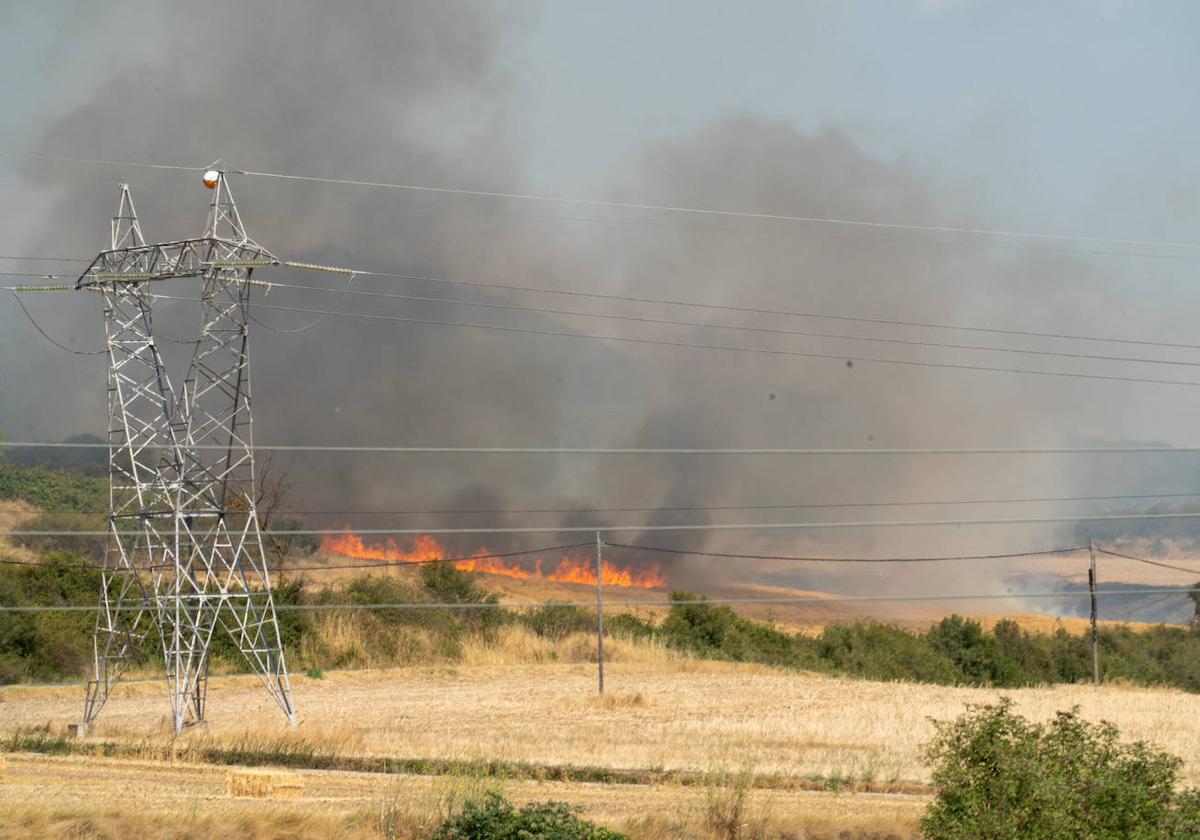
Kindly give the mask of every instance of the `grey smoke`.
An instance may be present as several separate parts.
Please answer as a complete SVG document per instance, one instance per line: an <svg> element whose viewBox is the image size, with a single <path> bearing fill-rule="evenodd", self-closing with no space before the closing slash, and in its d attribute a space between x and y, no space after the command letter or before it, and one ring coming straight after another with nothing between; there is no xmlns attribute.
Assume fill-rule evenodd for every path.
<svg viewBox="0 0 1200 840"><path fill-rule="evenodd" d="M606 343L331 317L298 337L255 333L253 380L259 442L634 446L894 446L1055 445L1067 434L1104 438L1148 420L1164 435L1187 427L1161 419L1167 394L1194 411L1195 396L1134 386L1138 399L1098 411L1096 383ZM198 11L129 3L116 18L100 19L85 3L76 10L72 33L89 31L94 92L82 102L68 102L30 143L40 150L123 160L202 163L216 157L249 169L522 191L522 112L509 69L537 9L463 1L438 3L217 3ZM660 214L600 213L508 202L240 178L232 183L251 234L277 254L368 269L805 310L969 323L1054 325L1061 317L1099 332L1122 332L1127 315L1109 305L1112 264L1077 255L966 247L962 238ZM1090 490L1090 473L1068 459L753 458L353 457L287 457L301 504L314 508L672 507L1068 494ZM660 142L612 176L612 198L680 205L923 223L988 224L986 196L943 186L907 162L878 159L837 129L809 133L756 114L734 114ZM119 175L130 177L147 236L168 239L198 230L208 198L189 175L25 164L26 188L45 197L35 234L16 246L27 253L89 255L100 247ZM12 307L0 308L0 424L12 437L51 439L103 427L103 362L60 355L41 345ZM915 554L1037 549L1071 536L1068 528L983 528L686 534L626 533L615 539L682 547L761 552ZM829 340L767 337L717 329L655 327L454 307L349 300L345 308L417 317L926 360L1087 370L1100 367ZM318 517L321 525L561 524L952 517L1030 513L1035 508L960 507L843 511L611 514L604 516ZM1005 572L959 567L842 574L842 586L882 591L979 589ZM900 337L928 336L920 331L613 303L601 311ZM100 318L94 300L36 303L36 314L83 347L99 346ZM747 578L746 568L715 560L670 562L673 582L699 586ZM362 286L477 301L515 297L396 281L360 280ZM195 330L192 310L166 305L159 321L169 335ZM325 307L330 296L278 294L278 303ZM290 328L307 317L261 311L261 319ZM111 45L117 31L131 44L154 44L126 56ZM494 551L538 543L531 539L486 540ZM284 279L333 286L337 279L297 275ZM761 570L803 582L790 565ZM480 541L463 538L452 549L472 551ZM1116 490L1129 470L1106 479Z"/></svg>

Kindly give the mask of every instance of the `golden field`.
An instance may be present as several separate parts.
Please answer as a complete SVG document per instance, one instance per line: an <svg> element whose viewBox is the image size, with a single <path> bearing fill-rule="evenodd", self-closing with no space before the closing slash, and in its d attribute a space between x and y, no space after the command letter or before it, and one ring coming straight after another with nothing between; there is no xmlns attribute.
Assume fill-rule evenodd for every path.
<svg viewBox="0 0 1200 840"><path fill-rule="evenodd" d="M689 659L656 646L614 642L604 700L596 698L595 665L585 660L589 640L581 635L552 645L517 628L507 628L492 644L470 643L461 665L327 673L320 679L293 677L300 727L292 732L253 677L214 677L209 690L209 720L172 741L161 681L130 682L119 687L85 742L120 742L134 748L124 759L11 755L0 789L0 810L8 814L9 836L121 836L126 830L166 837L172 820L191 814L200 833L228 831L247 836L382 837L375 814L390 810L407 825L420 823L451 781L483 788L489 780L300 769L304 794L295 801L251 803L225 795L226 768L188 763L187 746L307 744L329 754L522 763L532 768L599 767L648 772L650 785L508 780L502 786L516 801L557 799L579 804L587 816L640 837L703 837L711 802L733 795L720 773L742 774L774 789L748 790L746 817L799 837L838 836L836 831L889 831L910 837L926 799L919 787L929 776L920 756L937 720L954 719L968 704L992 702L1003 692L1028 717L1044 720L1077 704L1087 719L1112 721L1127 739L1146 739L1184 758L1183 782L1200 786L1200 696L1160 689L1076 686L1004 690L867 682ZM0 690L0 737L31 727L55 733L80 716L83 692L79 686L11 686ZM818 778L847 789L907 791L908 795L808 792L785 782ZM672 783L671 771L691 771L717 780L708 785ZM179 760L137 760L137 749L161 759L164 746L175 742ZM562 659L574 652L577 661L546 661L551 650ZM81 818L97 833L76 832Z"/></svg>

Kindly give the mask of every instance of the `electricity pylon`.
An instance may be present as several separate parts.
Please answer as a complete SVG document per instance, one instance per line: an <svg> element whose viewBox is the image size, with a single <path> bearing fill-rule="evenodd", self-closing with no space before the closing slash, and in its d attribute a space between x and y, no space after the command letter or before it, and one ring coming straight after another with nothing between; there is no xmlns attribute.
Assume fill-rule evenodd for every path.
<svg viewBox="0 0 1200 840"><path fill-rule="evenodd" d="M108 359L109 538L94 636L93 666L87 689L83 729L94 720L140 644L155 628L162 647L176 733L188 722L204 720L209 649L217 629L228 634L291 722L297 723L256 509L248 346L248 307L254 266L279 264L275 257L248 237L223 173L211 171L204 177L213 194L203 237L155 244L145 242L128 187L122 184L117 215L113 218L110 249L101 252L75 284L102 294ZM180 277L201 280L201 321L190 366L179 393L172 388L152 329L152 285Z"/></svg>

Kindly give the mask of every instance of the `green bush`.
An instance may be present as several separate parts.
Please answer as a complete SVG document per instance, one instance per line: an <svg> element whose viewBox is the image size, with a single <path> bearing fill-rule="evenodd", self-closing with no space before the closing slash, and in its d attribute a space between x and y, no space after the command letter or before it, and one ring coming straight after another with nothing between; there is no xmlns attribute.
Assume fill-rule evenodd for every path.
<svg viewBox="0 0 1200 840"><path fill-rule="evenodd" d="M605 635L639 641L659 636L659 629L652 619L646 619L627 613L618 613L605 616L604 627Z"/></svg>
<svg viewBox="0 0 1200 840"><path fill-rule="evenodd" d="M108 503L107 480L73 472L36 467L21 466L6 458L0 458L0 499L18 499L48 511L102 511L107 509Z"/></svg>
<svg viewBox="0 0 1200 840"><path fill-rule="evenodd" d="M460 814L448 820L431 836L430 840L623 840L624 835L579 818L577 808L556 802L532 803L517 809L499 794L491 791L480 801L468 801Z"/></svg>
<svg viewBox="0 0 1200 840"><path fill-rule="evenodd" d="M1122 839L1152 840L1200 836L1200 794L1175 789L1181 760L1141 742L1121 743L1116 728L1108 724L1092 725L1080 718L1078 709L1060 713L1047 725L1032 723L1013 713L1011 700L1005 698L995 705L973 707L958 720L938 725L938 735L926 751L938 795L922 817L921 828L926 840L1033 840Z"/></svg>
<svg viewBox="0 0 1200 840"><path fill-rule="evenodd" d="M956 615L951 615L932 627L926 634L926 638L933 650L946 656L962 673L966 681L975 684L1009 687L1024 684L1022 670L995 637L986 634L979 623Z"/></svg>
<svg viewBox="0 0 1200 840"><path fill-rule="evenodd" d="M948 656L932 648L925 638L881 622L862 621L847 625L829 625L816 640L817 653L826 670L869 679L886 680L911 680L944 684L955 684L963 681L962 673Z"/></svg>
<svg viewBox="0 0 1200 840"><path fill-rule="evenodd" d="M729 607L705 603L706 599L685 591L673 591L669 598L674 602L702 602L698 603L675 603L658 632L668 645L703 657L795 667L814 667L818 664L802 638L792 636L768 624L752 621L737 614Z"/></svg>
<svg viewBox="0 0 1200 840"><path fill-rule="evenodd" d="M596 622L596 612L576 606L548 604L539 608L529 611L522 616L521 621L539 636L555 640L559 640L572 633L579 632L595 632Z"/></svg>
<svg viewBox="0 0 1200 840"><path fill-rule="evenodd" d="M96 613L88 611L30 613L14 612L0 613L0 684L25 680L50 680L79 675L89 662L91 636ZM92 607L96 605L101 583L100 571L84 562L83 557L67 552L57 552L46 557L41 564L25 566L0 565L0 603L16 606L38 605Z"/></svg>
<svg viewBox="0 0 1200 840"><path fill-rule="evenodd" d="M494 605L499 603L499 595L480 587L474 574L460 570L450 563L429 563L420 567L422 584L433 601L437 603ZM487 632L507 622L510 617L506 610L493 606L482 606L478 608L460 609L449 609L441 612L449 621L458 623L466 629L481 632Z"/></svg>

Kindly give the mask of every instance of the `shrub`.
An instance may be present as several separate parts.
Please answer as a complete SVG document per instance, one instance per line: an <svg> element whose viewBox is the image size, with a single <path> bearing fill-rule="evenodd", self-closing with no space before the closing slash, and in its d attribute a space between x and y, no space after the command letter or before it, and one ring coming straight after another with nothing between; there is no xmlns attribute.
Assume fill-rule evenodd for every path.
<svg viewBox="0 0 1200 840"><path fill-rule="evenodd" d="M46 680L81 674L91 655L90 643L95 614L90 611L32 613L8 612L0 615L0 684L29 679ZM95 606L100 588L100 573L77 556L64 551L47 556L41 564L25 566L0 566L0 603L17 606L33 605L54 606Z"/></svg>
<svg viewBox="0 0 1200 840"><path fill-rule="evenodd" d="M594 632L596 625L596 615L594 611L589 611L577 606L548 604L524 614L522 621L538 636L556 640L560 640L571 633L580 632Z"/></svg>
<svg viewBox="0 0 1200 840"><path fill-rule="evenodd" d="M890 625L872 621L860 621L850 625L832 625L827 627L816 641L817 651L826 669L863 678L882 680L910 680L943 684L954 684L963 681L962 673L946 655L933 649L925 638Z"/></svg>
<svg viewBox="0 0 1200 840"><path fill-rule="evenodd" d="M627 613L617 613L610 616L606 614L604 624L605 635L624 638L635 641L639 641L655 637L658 633L658 629L652 620L646 619Z"/></svg>
<svg viewBox="0 0 1200 840"><path fill-rule="evenodd" d="M676 603L658 631L670 646L704 657L796 667L816 664L800 640L768 624L753 621L740 616L727 606L719 606L706 603ZM669 598L674 602L707 601L693 594L683 591L674 591Z"/></svg>
<svg viewBox="0 0 1200 840"><path fill-rule="evenodd" d="M468 801L460 814L448 820L431 836L431 840L621 840L626 836L579 818L578 809L557 802L533 803L518 809L496 792L485 794L482 801Z"/></svg>
<svg viewBox="0 0 1200 840"><path fill-rule="evenodd" d="M920 822L926 840L986 840L992 838L1055 840L1139 838L1145 840L1200 836L1200 798L1195 791L1177 792L1175 787L1181 760L1144 743L1121 743L1116 728L1108 724L1092 725L1080 718L1078 709L1060 713L1047 725L1032 723L1013 713L1011 700L1004 698L997 705L975 706L956 721L938 724L938 735L927 750L937 794Z"/></svg>
<svg viewBox="0 0 1200 840"><path fill-rule="evenodd" d="M499 595L488 591L478 585L474 574L457 569L452 563L431 563L421 566L421 577L424 588L435 602L454 604L472 604L491 605L500 603ZM505 623L510 617L505 610L492 605L475 609L447 610L447 614L457 612L458 616L446 616L451 621L457 620L465 628L481 632L487 632Z"/></svg>
<svg viewBox="0 0 1200 840"><path fill-rule="evenodd" d="M955 614L947 617L930 628L926 637L932 649L948 657L962 673L968 682L1001 686L1018 686L1024 682L1021 670L1016 663L998 643L996 637L985 634L980 624Z"/></svg>

